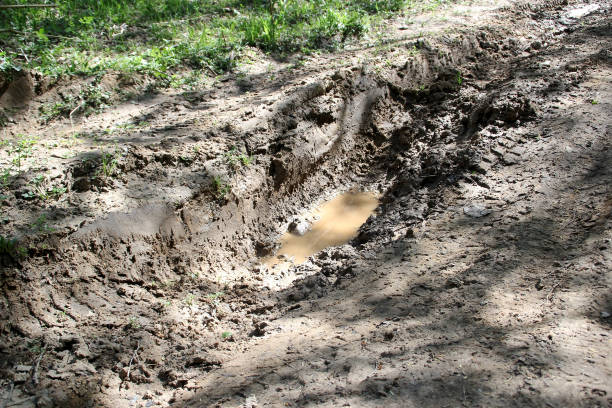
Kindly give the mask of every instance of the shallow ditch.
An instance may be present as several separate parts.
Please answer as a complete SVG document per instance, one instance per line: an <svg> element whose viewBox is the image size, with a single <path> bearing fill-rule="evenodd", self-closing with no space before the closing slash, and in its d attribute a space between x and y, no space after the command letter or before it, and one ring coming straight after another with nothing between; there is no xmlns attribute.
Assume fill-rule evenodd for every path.
<svg viewBox="0 0 612 408"><path fill-rule="evenodd" d="M243 338L263 335L266 331L259 318L284 307L283 301L294 302L324 295L322 290L301 290L304 286L319 288L332 285L351 274L351 258L371 253L385 244L412 235L412 228L422 222L442 198L438 190L465 178L482 184L479 175L485 172L482 152L499 146L497 141L481 136L484 128L490 135L537 116L532 99L540 90L519 87L491 73L500 70L529 46L504 32L459 33L437 40L417 40L405 46L419 52L383 73L365 66L339 72L298 90L272 107L273 114L246 127L216 129L202 139L218 146L217 153L232 146L254 158L252 165L235 168L214 153L198 162L183 164L181 147L171 153L164 152L165 145L129 146L119 165L129 181L194 184L184 199L177 202L161 199L127 213L115 212L102 219L88 220L75 230L52 237L51 245L34 253L31 258L5 269L6 322L3 328L13 364L31 352L23 342L24 337L48 345L54 362L48 382L61 382L78 374L97 379L103 388L120 388L124 383L141 384L159 383L167 387L185 387L187 371L211 370L221 364L213 355ZM281 268L260 265L284 252L282 234L299 226L291 224L318 205L348 191L369 191L377 194L381 205L374 211L376 200L367 199L364 208L375 213L362 226L298 256L294 263ZM146 363L133 367L129 364L136 340ZM513 157L498 147L494 154L501 163L511 164ZM219 196L214 177L225 180L232 189ZM68 176L75 180L92 176L76 166ZM327 244L337 245L354 236L347 245L324 249ZM358 226L368 217L360 216L351 226ZM77 380L71 386L88 394ZM192 349L204 350L203 355L193 356ZM98 383L83 381L96 390Z"/></svg>

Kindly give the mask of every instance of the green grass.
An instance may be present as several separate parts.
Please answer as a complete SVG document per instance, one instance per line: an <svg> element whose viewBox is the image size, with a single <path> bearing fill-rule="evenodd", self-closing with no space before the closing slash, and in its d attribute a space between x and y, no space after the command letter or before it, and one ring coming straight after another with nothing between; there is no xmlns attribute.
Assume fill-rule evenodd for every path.
<svg viewBox="0 0 612 408"><path fill-rule="evenodd" d="M17 239L13 238L7 238L0 235L0 259L7 256L13 257L17 253L18 243Z"/></svg>
<svg viewBox="0 0 612 408"><path fill-rule="evenodd" d="M231 191L231 185L225 181L219 176L215 176L213 179L214 191L214 193L217 199L225 199L225 198Z"/></svg>
<svg viewBox="0 0 612 408"><path fill-rule="evenodd" d="M57 0L41 0L41 3L56 3L58 8L0 9L0 76L7 77L24 68L33 69L53 78L78 75L89 76L101 74L110 70L128 73L137 72L153 76L169 83L176 82L175 73L181 70L204 70L211 76L231 70L240 62L246 47L256 47L264 51L285 55L296 52L308 52L319 49L332 49L342 46L349 37L360 36L369 30L372 22L410 8L416 0L255 0L247 1L225 0ZM76 101L64 101L68 106L52 106L48 115L66 114L68 109L74 109ZM12 4L26 4L29 0L13 0ZM436 3L440 0L422 0Z"/></svg>
<svg viewBox="0 0 612 408"><path fill-rule="evenodd" d="M47 104L42 106L40 110L44 121L50 121L59 117L68 117L74 113L83 113L87 115L101 110L109 104L111 95L102 89L96 81L87 85L76 95L69 94L63 95L61 101Z"/></svg>

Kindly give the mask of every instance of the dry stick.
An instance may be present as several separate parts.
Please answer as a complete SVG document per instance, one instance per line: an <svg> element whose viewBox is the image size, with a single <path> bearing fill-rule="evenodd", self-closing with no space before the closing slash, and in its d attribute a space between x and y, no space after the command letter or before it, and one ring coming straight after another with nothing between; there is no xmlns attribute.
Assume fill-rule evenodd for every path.
<svg viewBox="0 0 612 408"><path fill-rule="evenodd" d="M20 5L0 5L0 9L23 8L54 8L59 6L55 4L22 4Z"/></svg>
<svg viewBox="0 0 612 408"><path fill-rule="evenodd" d="M84 101L78 105L70 112L69 117L70 122L71 126L71 130L74 134L74 123L73 125L72 115L80 108L85 105L85 101ZM76 318L75 320L77 320Z"/></svg>
<svg viewBox="0 0 612 408"><path fill-rule="evenodd" d="M26 54L24 50L22 49L24 48L20 48L21 51L23 56L28 64L30 63L29 59Z"/></svg>
<svg viewBox="0 0 612 408"><path fill-rule="evenodd" d="M552 288L548 295L547 296L547 303L550 303L551 299L552 296L555 290L560 284L560 282L557 282Z"/></svg>
<svg viewBox="0 0 612 408"><path fill-rule="evenodd" d="M134 360L139 349L140 345L140 340L139 342L138 340L136 349L135 349L129 362L128 369L127 373L125 378L120 385L119 389L121 389L121 387L125 381L129 381L130 377L131 367Z"/></svg>
<svg viewBox="0 0 612 408"><path fill-rule="evenodd" d="M38 385L38 369L42 359L47 349L47 345L46 343L43 349L38 357L34 366L31 373L31 378L32 382L34 385Z"/></svg>

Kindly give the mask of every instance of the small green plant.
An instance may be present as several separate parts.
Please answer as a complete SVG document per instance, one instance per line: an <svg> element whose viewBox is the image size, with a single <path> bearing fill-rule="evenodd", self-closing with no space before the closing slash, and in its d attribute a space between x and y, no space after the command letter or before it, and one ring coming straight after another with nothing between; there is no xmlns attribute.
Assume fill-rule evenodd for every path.
<svg viewBox="0 0 612 408"><path fill-rule="evenodd" d="M234 335L229 331L223 331L221 335L222 339L227 339L232 337Z"/></svg>
<svg viewBox="0 0 612 408"><path fill-rule="evenodd" d="M67 189L64 187L59 187L55 186L53 187L47 191L48 194L53 197L58 198L65 193L66 193Z"/></svg>
<svg viewBox="0 0 612 408"><path fill-rule="evenodd" d="M206 298L212 301L216 300L220 297L224 295L224 293L222 292L217 292L210 294L206 295Z"/></svg>
<svg viewBox="0 0 612 408"><path fill-rule="evenodd" d="M216 176L213 178L213 182L215 189L215 194L216 198L220 199L224 199L231 191L231 186L226 182L222 180L220 176Z"/></svg>
<svg viewBox="0 0 612 408"><path fill-rule="evenodd" d="M165 308L167 308L171 306L171 301L169 300L163 300L162 302L161 300L161 305Z"/></svg>
<svg viewBox="0 0 612 408"><path fill-rule="evenodd" d="M8 188L8 187L10 183L10 178L11 174L10 170L5 168L2 171L0 174L0 184L4 189Z"/></svg>
<svg viewBox="0 0 612 408"><path fill-rule="evenodd" d="M99 175L105 178L111 177L115 174L118 162L118 155L116 150L114 153L104 152L102 153L101 162L101 166L99 170Z"/></svg>
<svg viewBox="0 0 612 408"><path fill-rule="evenodd" d="M459 70L456 74L456 80L458 85L461 86L464 80L460 71Z"/></svg>
<svg viewBox="0 0 612 408"><path fill-rule="evenodd" d="M21 66L17 64L13 58L5 51L0 51L0 73L8 79L12 79L14 73L21 71Z"/></svg>
<svg viewBox="0 0 612 408"><path fill-rule="evenodd" d="M599 102L597 100L593 99L592 101L591 99L591 104L593 105L597 105Z"/></svg>
<svg viewBox="0 0 612 408"><path fill-rule="evenodd" d="M63 322L63 321L67 320L67 314L64 310L57 312L57 317L59 322Z"/></svg>
<svg viewBox="0 0 612 408"><path fill-rule="evenodd" d="M37 197L42 200L46 200L50 197L44 185L46 181L46 177L43 175L39 175L34 177L30 183L32 190L24 194L24 198L33 198Z"/></svg>
<svg viewBox="0 0 612 408"><path fill-rule="evenodd" d="M225 153L225 158L228 165L235 171L241 163L243 166L248 166L253 160L253 156L248 156L244 153L237 150L235 146L232 146L230 150Z"/></svg>
<svg viewBox="0 0 612 408"><path fill-rule="evenodd" d="M46 215L42 213L31 225L31 227L37 232L44 233L48 233L53 232L56 230L48 224Z"/></svg>
<svg viewBox="0 0 612 408"><path fill-rule="evenodd" d="M191 306L194 304L195 296L195 295L190 293L185 297L184 302L186 305Z"/></svg>
<svg viewBox="0 0 612 408"><path fill-rule="evenodd" d="M7 255L11 256L15 254L17 250L17 246L18 242L16 238L7 238L3 236L0 236L0 255L2 256Z"/></svg>
<svg viewBox="0 0 612 408"><path fill-rule="evenodd" d="M33 138L27 138L23 135L19 135L17 140L10 145L8 152L11 159L11 165L19 171L21 171L22 161L32 155L33 147L37 142L37 139Z"/></svg>
<svg viewBox="0 0 612 408"><path fill-rule="evenodd" d="M241 162L243 166L249 166L253 160L253 157L251 156L247 156L244 154L242 154L238 157Z"/></svg>
<svg viewBox="0 0 612 408"><path fill-rule="evenodd" d="M137 329L141 328L141 325L137 317L132 316L132 317L129 318L129 326L133 329Z"/></svg>
<svg viewBox="0 0 612 408"><path fill-rule="evenodd" d="M110 93L105 91L95 82L88 85L81 89L78 94L69 94L63 95L61 100L42 105L40 109L41 114L45 122L49 122L60 117L71 117L78 112L87 115L98 112L107 107L111 97Z"/></svg>

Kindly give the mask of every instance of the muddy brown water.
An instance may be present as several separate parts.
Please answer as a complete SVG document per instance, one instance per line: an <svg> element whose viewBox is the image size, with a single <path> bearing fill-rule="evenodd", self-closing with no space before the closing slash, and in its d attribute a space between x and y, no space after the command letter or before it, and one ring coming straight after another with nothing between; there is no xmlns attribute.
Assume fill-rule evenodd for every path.
<svg viewBox="0 0 612 408"><path fill-rule="evenodd" d="M310 256L328 247L341 245L349 241L356 236L359 228L375 210L379 203L378 196L370 192L348 192L340 195L331 200L326 202L309 214L308 218L314 217L318 219L312 224L310 229L302 236L289 232L285 233L281 239L281 245L276 256L265 260L265 264L271 267L277 265L287 263L287 259L297 264L302 263Z"/></svg>

